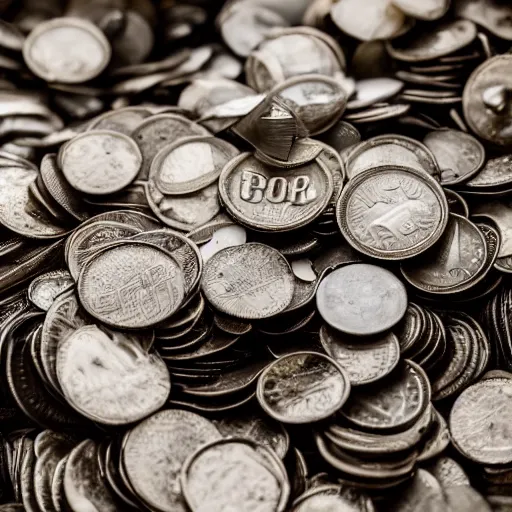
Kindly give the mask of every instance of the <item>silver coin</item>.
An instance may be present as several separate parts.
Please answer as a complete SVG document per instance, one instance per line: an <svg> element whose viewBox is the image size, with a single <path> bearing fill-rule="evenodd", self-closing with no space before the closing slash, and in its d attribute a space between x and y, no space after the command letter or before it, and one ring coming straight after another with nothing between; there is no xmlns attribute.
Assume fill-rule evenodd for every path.
<svg viewBox="0 0 512 512"><path fill-rule="evenodd" d="M138 328L149 327L170 317L180 306L184 298L185 290L183 275L178 265L170 255L155 246L140 242L131 241L118 244L95 254L87 261L82 269L78 282L78 292L82 305L90 314L108 325L123 328Z"/></svg>
<svg viewBox="0 0 512 512"><path fill-rule="evenodd" d="M227 248L219 252L209 259L204 268L202 283L202 289L205 296L212 305L221 312L243 319L260 319L272 316L286 309L292 300L294 287L294 276L286 259L276 250L268 246L256 243L248 243L235 247Z"/></svg>
<svg viewBox="0 0 512 512"><path fill-rule="evenodd" d="M391 272L378 266L367 264L354 264L342 267L328 274L321 282L316 295L317 307L322 317L329 325L342 332L357 335L371 335L383 332L397 324L405 314L407 307L407 294L404 286Z"/></svg>
<svg viewBox="0 0 512 512"><path fill-rule="evenodd" d="M258 381L257 396L260 405L267 414L280 422L294 424L310 423L322 420L330 416L339 410L347 400L350 392L350 381L345 371L329 357L315 352L296 352L279 358L269 366L260 376Z"/></svg>
<svg viewBox="0 0 512 512"><path fill-rule="evenodd" d="M95 130L86 132L74 138L64 146L59 157L64 175L71 186L78 191L89 194L98 195L110 194L121 190L132 182L139 172L142 162L142 155L136 143L129 137L118 132L103 130Z"/></svg>
<svg viewBox="0 0 512 512"><path fill-rule="evenodd" d="M469 190L481 191L490 190L492 191L495 187L507 187L512 184L512 179L508 170L511 158L509 154L503 155L488 159L478 173L463 185Z"/></svg>
<svg viewBox="0 0 512 512"><path fill-rule="evenodd" d="M39 24L29 35L25 41L23 48L23 56L28 67L38 76L50 82L73 83L85 82L99 75L109 63L111 55L111 47L103 33L91 22L76 18L64 17L50 20Z"/></svg>
<svg viewBox="0 0 512 512"><path fill-rule="evenodd" d="M136 129L139 124L151 115L150 109L140 106L131 106L105 112L93 120L88 126L88 130L106 130L119 132L129 136Z"/></svg>
<svg viewBox="0 0 512 512"><path fill-rule="evenodd" d="M30 284L28 290L28 295L31 302L44 311L48 311L57 296L73 286L74 282L68 271L53 271L41 275L34 279Z"/></svg>
<svg viewBox="0 0 512 512"><path fill-rule="evenodd" d="M488 30L493 34L504 40L512 40L512 25L510 22L510 5L494 1L482 0L458 0L454 5L456 16L470 20Z"/></svg>

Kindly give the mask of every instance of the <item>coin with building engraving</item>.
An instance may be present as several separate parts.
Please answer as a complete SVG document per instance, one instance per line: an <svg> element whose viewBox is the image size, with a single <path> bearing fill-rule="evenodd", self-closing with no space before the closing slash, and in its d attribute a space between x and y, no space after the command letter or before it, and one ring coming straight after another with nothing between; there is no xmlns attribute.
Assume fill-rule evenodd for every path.
<svg viewBox="0 0 512 512"><path fill-rule="evenodd" d="M252 229L263 231L284 231L293 230L308 224L321 214L331 198L334 188L332 174L320 159L315 159L302 166L291 169L279 169L267 166L250 153L244 153L235 158L224 167L219 179L219 190L220 196L228 212L240 223Z"/></svg>
<svg viewBox="0 0 512 512"><path fill-rule="evenodd" d="M207 261L204 267L202 283L202 290L209 302L220 311L238 318L247 319L260 319L270 317L284 310L291 303L293 296L295 279L290 266L285 258L276 250L271 247L257 243L247 243L242 245L223 249Z"/></svg>
<svg viewBox="0 0 512 512"><path fill-rule="evenodd" d="M332 415L344 405L350 393L350 380L344 369L328 356L314 352L296 352L281 357L270 365L259 377L257 391L257 397L261 406L268 415L282 423L299 424L310 423L322 420Z"/></svg>
<svg viewBox="0 0 512 512"><path fill-rule="evenodd" d="M342 233L350 244L356 249L370 256L383 259L403 259L417 255L429 248L438 240L444 231L448 220L448 204L444 193L437 181L423 172L412 168L400 166L380 166L370 169L350 180L340 196L337 207L337 220Z"/></svg>
<svg viewBox="0 0 512 512"><path fill-rule="evenodd" d="M170 255L157 247L146 243L131 241L112 246L95 254L84 265L80 274L78 284L78 292L82 305L93 316L108 325L121 328L142 328L151 326L171 316L181 305L185 292L184 278L180 267Z"/></svg>
<svg viewBox="0 0 512 512"><path fill-rule="evenodd" d="M322 280L316 294L317 307L320 314L325 321L336 330L349 334L365 336L380 333L389 329L400 321L405 314L407 307L407 294L404 285L388 270L371 264L359 263L342 267L333 271Z"/></svg>

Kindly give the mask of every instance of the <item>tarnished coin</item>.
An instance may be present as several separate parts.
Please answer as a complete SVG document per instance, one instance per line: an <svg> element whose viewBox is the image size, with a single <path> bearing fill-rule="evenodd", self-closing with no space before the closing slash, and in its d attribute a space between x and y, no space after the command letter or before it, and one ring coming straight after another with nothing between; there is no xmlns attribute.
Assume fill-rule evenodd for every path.
<svg viewBox="0 0 512 512"><path fill-rule="evenodd" d="M119 132L129 136L139 124L151 115L150 110L142 106L131 106L129 107L121 108L114 110L108 111L94 119L88 126L88 130L106 130Z"/></svg>
<svg viewBox="0 0 512 512"><path fill-rule="evenodd" d="M505 378L489 378L467 388L456 400L450 414L449 426L453 442L457 449L466 457L480 464L493 465L510 464L512 460L512 434L510 430L510 416L512 397L512 380Z"/></svg>
<svg viewBox="0 0 512 512"><path fill-rule="evenodd" d="M278 251L268 246L257 243L247 243L240 246L227 248L217 253L205 264L202 281L202 289L205 296L212 305L221 312L243 319L260 319L272 316L286 309L291 302L293 297L295 279L292 271L287 261Z"/></svg>
<svg viewBox="0 0 512 512"><path fill-rule="evenodd" d="M425 173L412 168L397 166L383 166L370 169L350 180L340 196L337 208L337 220L342 233L353 247L363 253L377 258L388 259L403 259L417 255L429 248L439 239L445 228L448 220L448 205L442 189L436 181Z"/></svg>
<svg viewBox="0 0 512 512"><path fill-rule="evenodd" d="M431 393L429 382L426 375L420 367L411 361L405 360L387 377L371 385L352 389L349 399L341 411L342 416L362 429L373 431L401 431L406 429L416 421L424 411L430 401Z"/></svg>
<svg viewBox="0 0 512 512"><path fill-rule="evenodd" d="M449 510L444 502L443 490L436 478L427 471L423 469L418 469L409 486L395 500L389 508L397 512L432 512L436 511Z"/></svg>
<svg viewBox="0 0 512 512"><path fill-rule="evenodd" d="M329 202L334 191L332 175L323 163L317 159L305 165L292 169L283 170L268 167L249 153L243 153L228 163L223 170L219 179L219 194L229 213L241 223L253 229L264 231L286 231L296 229L309 223L320 215Z"/></svg>
<svg viewBox="0 0 512 512"><path fill-rule="evenodd" d="M400 357L400 346L397 338L392 332L367 340L355 339L349 336L341 334L323 325L320 330L320 340L325 351L347 372L352 386L370 383L380 379L390 373L398 364Z"/></svg>
<svg viewBox="0 0 512 512"><path fill-rule="evenodd" d="M142 162L142 155L136 143L128 136L118 132L103 130L95 130L86 132L74 138L64 146L59 157L64 175L72 187L81 192L90 194L101 195L109 194L120 191L134 180L140 169Z"/></svg>
<svg viewBox="0 0 512 512"><path fill-rule="evenodd" d="M184 496L191 510L197 512L201 511L222 512L228 510L235 510L247 512L254 510L273 512L284 512L291 492L284 466L274 453L266 447L248 440L234 438L215 441L201 448L187 460L182 469L181 482Z"/></svg>
<svg viewBox="0 0 512 512"><path fill-rule="evenodd" d="M223 438L212 423L196 414L181 410L175 409L158 412L140 423L126 434L123 445L122 456L126 476L138 497L152 509L163 512L185 512L187 508L182 495L179 477L183 462L204 444Z"/></svg>
<svg viewBox="0 0 512 512"><path fill-rule="evenodd" d="M68 271L61 270L46 273L34 279L30 284L28 290L28 294L30 301L42 310L47 311L53 303L55 298L63 292L73 286L74 282Z"/></svg>
<svg viewBox="0 0 512 512"><path fill-rule="evenodd" d="M76 410L92 420L106 424L127 424L141 419L158 410L166 401L170 391L170 382L169 373L165 364L157 354L148 352L137 336L103 329L92 324L80 328L60 343L57 350L57 375L65 398Z"/></svg>
<svg viewBox="0 0 512 512"><path fill-rule="evenodd" d="M485 150L481 143L474 137L461 131L453 130L441 130L428 133L422 142L431 150L435 157L440 169L441 184L447 186L452 185L466 181L476 174L481 168L485 161Z"/></svg>
<svg viewBox="0 0 512 512"><path fill-rule="evenodd" d="M181 306L185 293L184 277L179 266L171 256L157 247L146 243L132 241L121 243L97 253L86 262L80 274L78 285L78 292L82 305L90 314L108 325L121 328L141 328L151 326L169 317Z"/></svg>
<svg viewBox="0 0 512 512"><path fill-rule="evenodd" d="M267 414L280 422L295 424L310 423L322 420L330 416L340 409L346 401L350 392L350 383L346 372L332 359L324 355L314 352L297 352L281 357L270 365L260 376L258 382L257 397L260 404Z"/></svg>
<svg viewBox="0 0 512 512"><path fill-rule="evenodd" d="M317 307L322 318L336 330L355 335L371 335L380 333L390 328L399 322L405 314L407 307L407 295L404 285L391 272L378 266L363 263L344 266L330 273L321 282L316 295Z"/></svg>
<svg viewBox="0 0 512 512"><path fill-rule="evenodd" d="M160 150L151 163L149 179L154 181L155 185L163 194L178 195L191 193L202 189L216 181L226 163L239 154L238 150L230 144L220 139L213 137L185 137L172 144L166 146Z"/></svg>
<svg viewBox="0 0 512 512"><path fill-rule="evenodd" d="M109 63L111 55L111 46L102 31L89 21L70 17L64 17L50 20L39 24L29 35L25 41L23 48L23 56L28 67L38 76L50 82L73 83L85 82L99 75Z"/></svg>
<svg viewBox="0 0 512 512"><path fill-rule="evenodd" d="M508 172L510 163L512 159L510 153L492 158L489 158L477 174L464 184L465 189L470 191L474 190L480 192L491 191L497 187L502 187L506 188L512 185L512 178Z"/></svg>

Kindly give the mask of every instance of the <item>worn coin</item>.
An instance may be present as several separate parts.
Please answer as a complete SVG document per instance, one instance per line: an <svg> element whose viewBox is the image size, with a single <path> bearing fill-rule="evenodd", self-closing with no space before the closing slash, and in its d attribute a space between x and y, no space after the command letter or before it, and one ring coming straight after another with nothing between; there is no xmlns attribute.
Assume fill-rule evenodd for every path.
<svg viewBox="0 0 512 512"><path fill-rule="evenodd" d="M315 422L327 418L340 409L347 400L350 390L350 383L346 372L331 358L315 352L296 352L282 357L270 365L261 375L258 381L257 398L263 409L273 418L284 423L298 424Z"/></svg>
<svg viewBox="0 0 512 512"><path fill-rule="evenodd" d="M353 178L344 189L338 202L336 213L339 227L347 240L354 248L365 254L381 259L403 259L417 255L431 246L439 239L445 228L448 220L448 207L445 195L437 182L425 173L412 168L397 166L384 166L373 168Z"/></svg>
<svg viewBox="0 0 512 512"><path fill-rule="evenodd" d="M286 309L292 300L294 288L294 277L291 269L285 258L276 250L268 246L257 243L248 243L240 246L227 248L217 253L205 264L202 281L202 289L205 296L212 305L221 312L243 319L260 319L272 316Z"/></svg>
<svg viewBox="0 0 512 512"><path fill-rule="evenodd" d="M42 310L47 311L53 303L56 297L66 290L72 287L74 282L68 271L63 270L57 271L49 272L35 278L30 284L28 290L28 294L30 301Z"/></svg>
<svg viewBox="0 0 512 512"><path fill-rule="evenodd" d="M139 124L151 115L151 111L145 107L139 106L131 106L129 107L121 108L114 110L108 111L94 119L88 126L88 130L106 130L119 132L129 136Z"/></svg>
<svg viewBox="0 0 512 512"><path fill-rule="evenodd" d="M185 294L184 278L180 268L174 259L167 253L155 246L141 242L129 241L106 249L93 255L85 264L81 271L78 283L78 292L82 305L91 315L107 324L115 327L136 328L149 327L171 316L181 305Z"/></svg>
<svg viewBox="0 0 512 512"><path fill-rule="evenodd" d="M362 263L344 266L330 273L321 282L316 295L317 307L322 318L331 326L337 330L348 334L361 335L371 335L383 332L398 323L405 314L407 307L407 294L404 286L391 272L378 266Z"/></svg>
<svg viewBox="0 0 512 512"><path fill-rule="evenodd" d="M488 30L493 34L504 40L512 40L512 24L510 20L511 12L510 5L493 0L457 0L454 4L455 12L458 17L470 20Z"/></svg>

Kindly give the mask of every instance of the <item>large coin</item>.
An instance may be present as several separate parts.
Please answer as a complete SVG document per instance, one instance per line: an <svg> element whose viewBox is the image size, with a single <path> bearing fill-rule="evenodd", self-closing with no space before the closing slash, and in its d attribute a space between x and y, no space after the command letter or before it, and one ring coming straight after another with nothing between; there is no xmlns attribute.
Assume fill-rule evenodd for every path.
<svg viewBox="0 0 512 512"><path fill-rule="evenodd" d="M296 352L282 357L270 365L261 375L258 381L257 398L263 409L272 417L280 422L293 424L310 423L322 420L330 416L340 409L347 400L350 390L350 382L345 371L329 357L315 352Z"/></svg>
<svg viewBox="0 0 512 512"><path fill-rule="evenodd" d="M458 449L468 458L482 465L495 465L510 464L512 460L512 433L511 429L512 395L512 381L508 378L488 378L466 389L456 400L451 411L449 424L453 442Z"/></svg>
<svg viewBox="0 0 512 512"><path fill-rule="evenodd" d="M334 328L345 333L357 335L370 335L380 333L390 328L401 320L407 310L407 295L404 285L390 271L377 266L363 263L344 266L327 275L320 284L316 296L318 309L323 319Z"/></svg>
<svg viewBox="0 0 512 512"><path fill-rule="evenodd" d="M272 316L286 309L292 300L295 280L291 269L285 258L276 250L268 246L257 243L250 243L224 249L216 254L205 264L202 282L202 289L206 297L217 310L239 318L248 319L259 319Z"/></svg>
<svg viewBox="0 0 512 512"><path fill-rule="evenodd" d="M285 170L269 167L249 153L243 153L225 166L219 178L219 194L229 213L239 222L250 228L263 231L286 231L296 229L309 223L320 215L329 202L334 190L332 174L320 160L316 159L303 166Z"/></svg>
<svg viewBox="0 0 512 512"><path fill-rule="evenodd" d="M157 413L140 423L126 435L123 448L123 464L130 483L136 493L150 508L160 512L186 512L187 508L182 497L179 475L184 462L190 456L203 444L221 439L221 435L212 423L198 415L190 412L179 410L168 410Z"/></svg>
<svg viewBox="0 0 512 512"><path fill-rule="evenodd" d="M184 298L185 290L183 275L176 261L167 253L157 247L145 243L132 241L119 244L97 253L85 263L78 280L78 292L84 308L94 317L109 325L121 328L140 328L152 326L172 315L180 306Z"/></svg>
<svg viewBox="0 0 512 512"><path fill-rule="evenodd" d="M404 259L421 253L431 246L439 239L445 228L448 220L448 205L442 189L436 181L425 173L412 168L397 166L383 166L370 169L350 180L340 197L337 208L337 220L342 233L350 244L359 251L376 258L389 259Z"/></svg>

